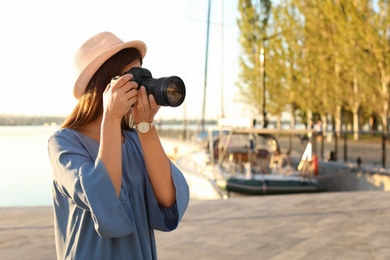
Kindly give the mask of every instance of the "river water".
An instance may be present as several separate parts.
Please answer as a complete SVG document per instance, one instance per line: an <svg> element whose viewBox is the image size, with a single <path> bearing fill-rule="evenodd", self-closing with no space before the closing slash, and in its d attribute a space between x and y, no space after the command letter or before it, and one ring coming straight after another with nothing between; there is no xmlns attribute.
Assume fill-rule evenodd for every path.
<svg viewBox="0 0 390 260"><path fill-rule="evenodd" d="M56 126L0 126L0 207L29 206L48 206L52 205L52 174L51 167L48 156L47 144L49 137L60 127ZM165 149L173 149L168 141L163 143Z"/></svg>
<svg viewBox="0 0 390 260"><path fill-rule="evenodd" d="M11 206L44 206L51 205L52 198L51 187L52 179L51 168L48 157L47 146L47 141L51 134L59 128L56 126L0 126L0 133L0 207Z"/></svg>

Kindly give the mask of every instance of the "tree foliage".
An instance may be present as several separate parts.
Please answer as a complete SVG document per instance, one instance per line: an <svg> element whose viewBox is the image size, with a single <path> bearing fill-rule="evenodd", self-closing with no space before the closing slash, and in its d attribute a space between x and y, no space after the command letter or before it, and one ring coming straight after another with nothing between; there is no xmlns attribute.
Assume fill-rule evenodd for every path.
<svg viewBox="0 0 390 260"><path fill-rule="evenodd" d="M300 115L302 121L307 116L308 124L313 119L311 115L331 120L335 130L340 131L350 125L357 132L363 124L380 119L383 130L389 130L390 103L390 0L371 1L367 0L282 0L272 6L270 1L239 0L238 8L240 16L237 20L240 31L240 42L242 49L240 56L240 76L238 84L242 100L253 106L255 113L263 112L263 95L266 94L266 109L269 114L279 117L283 111L291 110L291 116ZM260 72L260 60L259 56L261 47L265 49L265 88L262 84L262 76Z"/></svg>

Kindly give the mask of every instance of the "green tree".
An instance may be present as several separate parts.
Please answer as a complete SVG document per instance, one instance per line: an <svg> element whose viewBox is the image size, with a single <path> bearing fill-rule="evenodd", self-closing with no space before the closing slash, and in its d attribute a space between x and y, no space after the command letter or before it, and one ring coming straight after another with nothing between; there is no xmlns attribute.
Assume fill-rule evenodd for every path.
<svg viewBox="0 0 390 260"><path fill-rule="evenodd" d="M250 0L239 2L240 18L238 22L241 33L240 41L243 51L241 57L241 77L238 85L244 101L252 105L259 113L264 112L262 108L264 96L262 76L259 72L261 67L259 55L261 49L265 49L266 59L265 74L267 111L278 118L285 109L291 109L291 118L295 121L295 115L299 115L311 125L313 117L321 117L324 122L330 117L335 130L340 133L342 126L352 125L357 134L362 124L369 121L374 122L375 115L379 115L384 131L389 129L390 92L390 20L389 16L390 4L388 0L333 0L329 1L313 0L282 0L270 10L271 5L261 1L257 7Z"/></svg>
<svg viewBox="0 0 390 260"><path fill-rule="evenodd" d="M264 102L265 98L264 93L263 76L260 72L260 52L263 47L262 45L266 35L266 29L268 25L269 15L271 8L271 0L263 0L259 1L259 6L254 5L251 0L239 0L238 9L241 17L237 19L238 26L241 32L240 37L240 43L242 47L242 53L240 56L239 62L241 70L240 73L240 80L237 84L241 94L241 101L248 104L252 104L252 108L258 113L265 114L264 107ZM265 128L267 124L266 118L263 118Z"/></svg>

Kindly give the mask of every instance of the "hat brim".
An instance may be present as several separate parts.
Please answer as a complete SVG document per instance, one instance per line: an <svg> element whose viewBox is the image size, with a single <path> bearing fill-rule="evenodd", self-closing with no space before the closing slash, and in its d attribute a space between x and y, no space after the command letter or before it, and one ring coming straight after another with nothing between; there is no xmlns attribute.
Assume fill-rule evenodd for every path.
<svg viewBox="0 0 390 260"><path fill-rule="evenodd" d="M127 48L135 48L140 52L142 60L146 54L147 49L145 43L141 41L137 41L132 41L117 45L113 47L108 49L104 52L95 57L82 71L79 75L75 83L73 93L76 99L80 99L84 93L87 86L92 77L96 72L107 60L120 51Z"/></svg>

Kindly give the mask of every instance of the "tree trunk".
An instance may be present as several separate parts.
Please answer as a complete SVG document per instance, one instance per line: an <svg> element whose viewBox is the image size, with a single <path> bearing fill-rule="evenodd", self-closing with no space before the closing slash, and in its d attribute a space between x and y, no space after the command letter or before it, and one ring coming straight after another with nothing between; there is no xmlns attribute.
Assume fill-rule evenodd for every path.
<svg viewBox="0 0 390 260"><path fill-rule="evenodd" d="M354 106L353 111L353 128L354 136L354 140L359 140L360 136L359 129L359 117L358 108L357 110Z"/></svg>
<svg viewBox="0 0 390 260"><path fill-rule="evenodd" d="M312 110L308 110L307 113L307 119L308 125L308 129L313 129L314 125L313 123L313 119Z"/></svg>
<svg viewBox="0 0 390 260"><path fill-rule="evenodd" d="M328 124L327 115L321 115L321 120L323 123L323 134L325 135L328 128Z"/></svg>
<svg viewBox="0 0 390 260"><path fill-rule="evenodd" d="M296 125L295 110L295 109L292 105L290 112L290 129L295 129Z"/></svg>
<svg viewBox="0 0 390 260"><path fill-rule="evenodd" d="M383 131L387 132L389 129L388 123L389 117L389 94L387 89L388 83L387 85L385 73L382 73L382 87L384 99L383 104L383 112L381 116L382 120L383 127Z"/></svg>
<svg viewBox="0 0 390 260"><path fill-rule="evenodd" d="M353 116L353 124L354 140L359 140L359 133L360 129L359 124L359 109L360 105L358 101L357 102L356 99L353 102L352 110ZM358 95L358 81L356 76L355 75L353 82L353 86L354 96L357 97Z"/></svg>
<svg viewBox="0 0 390 260"><path fill-rule="evenodd" d="M335 130L338 137L340 136L341 130L341 105L337 105L336 109L335 124Z"/></svg>

